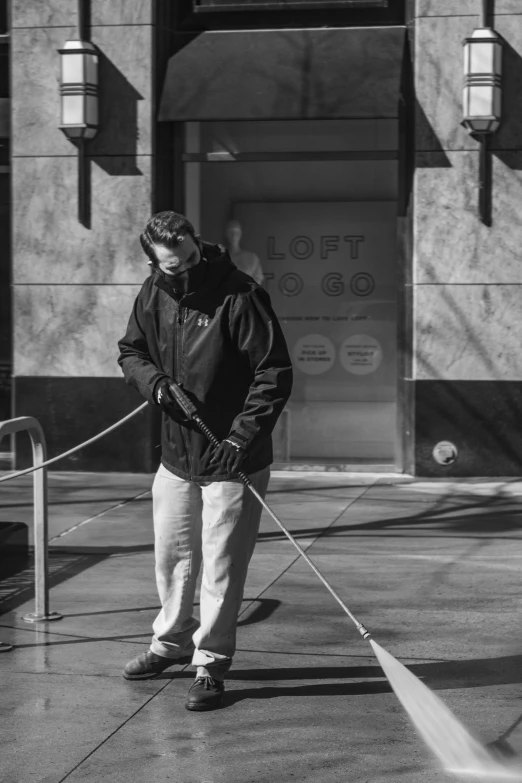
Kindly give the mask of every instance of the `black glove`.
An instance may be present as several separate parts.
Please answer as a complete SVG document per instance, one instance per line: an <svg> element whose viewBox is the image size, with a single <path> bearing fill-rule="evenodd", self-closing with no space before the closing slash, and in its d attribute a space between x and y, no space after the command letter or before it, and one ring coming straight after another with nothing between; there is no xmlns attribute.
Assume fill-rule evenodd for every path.
<svg viewBox="0 0 522 783"><path fill-rule="evenodd" d="M171 393L169 386L173 381L168 378L164 378L158 382L154 390L154 396L155 400L165 413L174 419L179 422L187 421L187 417L182 410Z"/></svg>
<svg viewBox="0 0 522 783"><path fill-rule="evenodd" d="M220 463L227 473L232 474L236 473L239 469L246 456L246 449L232 438L223 440L217 448L211 462Z"/></svg>

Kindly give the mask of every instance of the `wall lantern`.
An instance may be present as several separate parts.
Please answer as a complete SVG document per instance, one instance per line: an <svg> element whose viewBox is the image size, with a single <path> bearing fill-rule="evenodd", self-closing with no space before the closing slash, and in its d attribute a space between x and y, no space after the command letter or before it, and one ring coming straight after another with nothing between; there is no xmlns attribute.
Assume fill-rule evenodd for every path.
<svg viewBox="0 0 522 783"><path fill-rule="evenodd" d="M486 225L491 226L491 161L488 149L488 138L499 129L501 118L502 68L503 41L495 31L487 25L487 0L483 0L481 27L475 29L471 36L463 41L464 59L463 119L461 123L472 135L476 135L480 143L479 188L479 212L482 222Z"/></svg>
<svg viewBox="0 0 522 783"><path fill-rule="evenodd" d="M86 227L90 226L89 171L85 153L85 143L95 137L99 127L98 112L98 50L91 42L87 41L86 28L87 4L85 0L78 0L78 31L76 39L67 41L62 49L58 49L61 59L60 93L61 105L61 123L59 127L64 133L78 148L78 219Z"/></svg>
<svg viewBox="0 0 522 783"><path fill-rule="evenodd" d="M471 37L464 39L464 77L463 110L464 116L462 124L470 133L481 134L491 134L497 131L500 125L501 110L502 41L498 34L490 28L476 28Z"/></svg>
<svg viewBox="0 0 522 783"><path fill-rule="evenodd" d="M61 56L61 78L60 83L61 105L61 121L60 128L69 139L93 139L98 131L98 53L96 48L92 43L79 40L68 40L59 52Z"/></svg>

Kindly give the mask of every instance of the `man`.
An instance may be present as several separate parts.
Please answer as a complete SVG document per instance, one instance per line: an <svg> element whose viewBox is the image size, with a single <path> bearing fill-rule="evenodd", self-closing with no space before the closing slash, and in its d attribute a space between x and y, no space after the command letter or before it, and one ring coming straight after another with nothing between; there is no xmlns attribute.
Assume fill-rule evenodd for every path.
<svg viewBox="0 0 522 783"><path fill-rule="evenodd" d="M284 338L266 292L250 277L236 269L224 247L203 243L186 217L170 211L158 213L149 220L140 240L154 273L145 282L136 299L125 336L119 343L119 362L127 382L137 388L144 397L162 407L162 461L153 485L156 579L162 608L153 625L154 633L150 649L127 664L123 676L128 679L147 679L175 664L186 664L190 654L198 672L184 705L190 710L208 710L221 706L224 690L223 680L235 651L236 627L248 566L258 533L261 505L236 477L239 470L246 472L262 497L266 492L272 455L271 432L289 396L292 383L292 368ZM202 418L221 442L216 450L176 404L168 388L175 379L196 405ZM203 566L199 623L193 616L194 593L201 562Z"/></svg>

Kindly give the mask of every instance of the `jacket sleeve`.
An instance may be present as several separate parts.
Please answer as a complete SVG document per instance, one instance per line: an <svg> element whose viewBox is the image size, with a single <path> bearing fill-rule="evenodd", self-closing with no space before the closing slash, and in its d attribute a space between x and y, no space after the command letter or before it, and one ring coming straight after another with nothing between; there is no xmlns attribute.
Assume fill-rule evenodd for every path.
<svg viewBox="0 0 522 783"><path fill-rule="evenodd" d="M155 366L151 359L145 333L142 327L142 305L140 293L134 303L125 335L118 343L120 351L118 362L123 372L126 383L135 387L148 401L157 402L154 398L154 390L157 383L162 377L169 377Z"/></svg>
<svg viewBox="0 0 522 783"><path fill-rule="evenodd" d="M235 418L229 435L246 447L258 434L270 435L291 393L293 376L291 361L281 327L271 305L269 296L260 286L240 298L232 314L231 323L232 337L240 352L248 359L254 378L249 390L242 412Z"/></svg>

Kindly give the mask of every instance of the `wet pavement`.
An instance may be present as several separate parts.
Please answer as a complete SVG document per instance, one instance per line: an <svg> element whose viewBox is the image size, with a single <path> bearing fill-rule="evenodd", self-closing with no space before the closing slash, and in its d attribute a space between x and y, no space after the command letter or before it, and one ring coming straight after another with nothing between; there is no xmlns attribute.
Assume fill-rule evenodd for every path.
<svg viewBox="0 0 522 783"><path fill-rule="evenodd" d="M191 667L169 670L153 681L127 682L120 675L126 661L148 648L151 623L159 607L154 583L150 475L55 473L50 475L51 609L64 614L61 621L28 626L21 618L34 607L24 576L0 590L0 640L14 645L13 651L0 654L1 707L0 776L2 783L120 782L233 783L435 782L449 779L418 737L378 665L374 655L324 587L266 513L250 570L240 620L237 655L229 677L224 708L212 713L188 713L183 702L194 673ZM522 480L434 482L380 474L274 473L266 499L351 608L372 632L375 639L423 680L485 744L504 738L515 752L522 752L522 634L520 616ZM0 493L0 521L32 523L31 477L3 484Z"/></svg>

